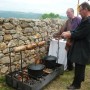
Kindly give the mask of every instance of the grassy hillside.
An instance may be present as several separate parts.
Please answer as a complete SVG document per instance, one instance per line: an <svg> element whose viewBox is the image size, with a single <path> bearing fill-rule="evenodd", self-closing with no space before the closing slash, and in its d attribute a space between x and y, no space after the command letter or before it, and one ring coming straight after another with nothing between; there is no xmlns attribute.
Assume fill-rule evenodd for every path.
<svg viewBox="0 0 90 90"><path fill-rule="evenodd" d="M42 14L36 13L31 13L33 12L28 13L22 12L8 11L0 11L0 17L7 18L11 17L18 18L25 18L38 19L42 16Z"/></svg>
<svg viewBox="0 0 90 90"><path fill-rule="evenodd" d="M31 13L33 12L27 13L23 12L11 11L0 11L0 17L7 18L12 18L10 17L15 18L25 18L36 19L40 19L43 14L37 13ZM62 19L66 19L66 16L62 16L60 15L61 20Z"/></svg>

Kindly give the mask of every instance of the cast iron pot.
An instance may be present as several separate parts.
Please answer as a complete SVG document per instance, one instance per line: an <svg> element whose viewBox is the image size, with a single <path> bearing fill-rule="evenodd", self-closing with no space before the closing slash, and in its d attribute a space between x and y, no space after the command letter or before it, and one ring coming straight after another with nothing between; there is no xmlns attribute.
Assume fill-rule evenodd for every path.
<svg viewBox="0 0 90 90"><path fill-rule="evenodd" d="M48 68L52 68L50 69L55 68L57 59L57 57L49 55L50 56L46 56L43 58L43 62L47 69Z"/></svg>
<svg viewBox="0 0 90 90"><path fill-rule="evenodd" d="M43 70L45 67L45 65L41 64L30 64L28 67L28 72L29 76L35 77L36 78L42 76L43 72Z"/></svg>

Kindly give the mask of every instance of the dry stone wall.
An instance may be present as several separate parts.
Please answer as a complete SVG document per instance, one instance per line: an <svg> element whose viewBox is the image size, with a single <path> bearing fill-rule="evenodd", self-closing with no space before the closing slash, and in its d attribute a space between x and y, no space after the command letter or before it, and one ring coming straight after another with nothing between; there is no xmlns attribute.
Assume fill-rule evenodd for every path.
<svg viewBox="0 0 90 90"><path fill-rule="evenodd" d="M48 39L52 37L53 33L57 32L61 27L64 22L65 22L64 20L56 19L48 19L40 20L34 19L36 20L26 19L22 19L10 18L4 19L6 18L0 18L0 75L4 75L8 73L10 70L10 56L11 58L11 63L12 71L15 70L19 69L20 67L21 60L21 56L20 52L16 52L18 53L12 51L12 49L15 47L23 45L27 45L33 43L33 42L36 43L41 42L39 41L45 40L46 42L46 44L44 46L35 48L36 49L22 51L22 57L23 63L23 67L27 66L30 63L32 63L36 60L34 59L39 59L45 55L47 51L48 44L47 43ZM12 52L10 53L11 50Z"/></svg>

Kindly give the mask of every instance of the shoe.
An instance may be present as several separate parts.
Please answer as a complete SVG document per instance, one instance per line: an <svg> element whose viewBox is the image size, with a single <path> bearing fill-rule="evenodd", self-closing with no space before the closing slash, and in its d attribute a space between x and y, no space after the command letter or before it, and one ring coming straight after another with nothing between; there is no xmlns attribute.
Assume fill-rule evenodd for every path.
<svg viewBox="0 0 90 90"><path fill-rule="evenodd" d="M69 90L73 90L80 89L80 86L77 86L71 85L66 88Z"/></svg>

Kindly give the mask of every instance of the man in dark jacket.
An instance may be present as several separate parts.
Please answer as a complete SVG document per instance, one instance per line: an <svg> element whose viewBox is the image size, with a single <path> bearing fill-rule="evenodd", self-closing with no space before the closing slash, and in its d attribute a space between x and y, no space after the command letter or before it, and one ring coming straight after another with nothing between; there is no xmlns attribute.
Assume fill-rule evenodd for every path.
<svg viewBox="0 0 90 90"><path fill-rule="evenodd" d="M70 49L69 56L70 60L75 63L75 71L74 75L75 74L73 82L73 83L67 88L71 90L78 89L81 87L81 82L84 81L85 74L85 70L86 64L89 64L90 62L90 5L86 2L82 3L79 7L79 14L81 15L82 19L82 20L79 26L73 31L71 31L63 32L62 35L64 38L69 38L73 40L73 43Z"/></svg>

